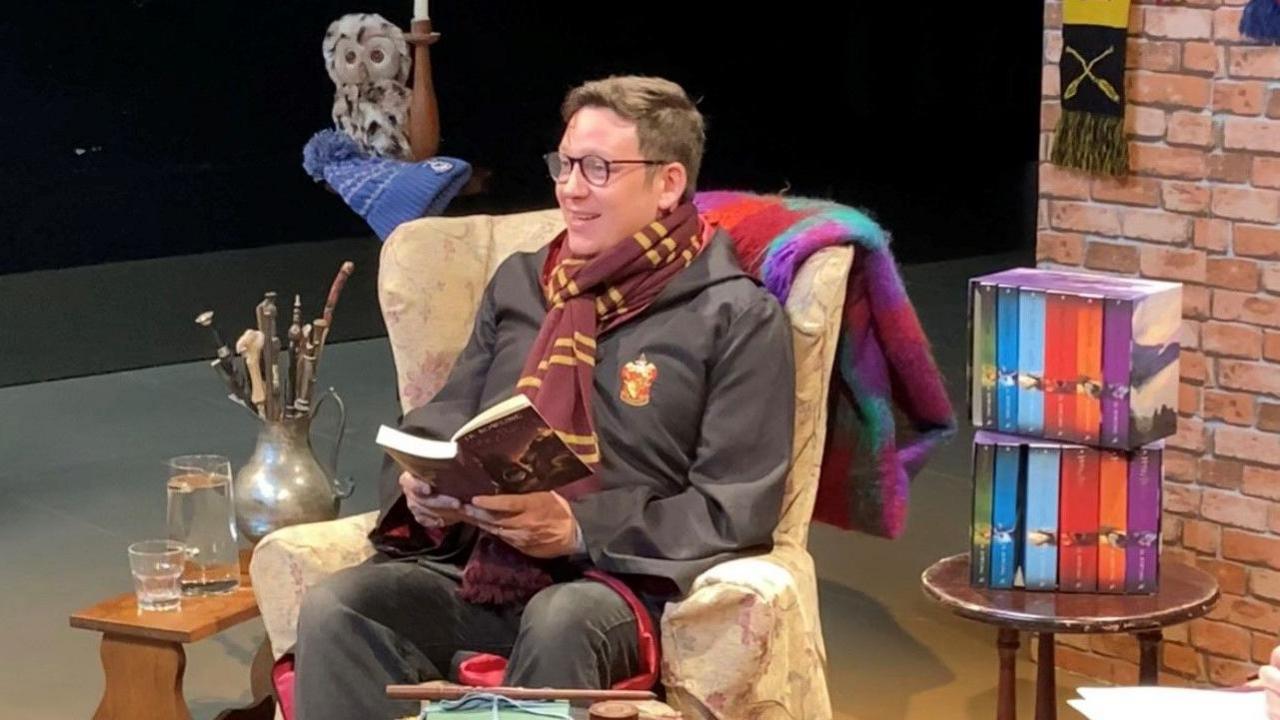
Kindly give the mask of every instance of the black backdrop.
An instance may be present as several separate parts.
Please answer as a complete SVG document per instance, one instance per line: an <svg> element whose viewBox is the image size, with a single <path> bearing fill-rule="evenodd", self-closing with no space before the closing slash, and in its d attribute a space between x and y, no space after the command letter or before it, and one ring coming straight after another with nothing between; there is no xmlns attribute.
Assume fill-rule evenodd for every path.
<svg viewBox="0 0 1280 720"><path fill-rule="evenodd" d="M537 158L559 137L558 104L566 88L582 80L613 73L659 74L677 80L700 100L711 124L702 187L777 190L827 197L869 208L895 233L899 260L920 261L1025 247L1033 241L1042 3L763 2L750 12L742 2L627 3L513 0L432 0L432 16L443 39L432 52L443 130L442 152L494 170L491 193L464 206L469 210L500 211L547 206L552 198ZM332 87L321 62L320 41L328 22L347 11L372 11L406 25L413 1L261 0L46 0L9 4L0 23L0 87L5 105L0 118L0 273L371 234L337 197L317 188L300 168L301 147L313 132L328 126Z"/></svg>

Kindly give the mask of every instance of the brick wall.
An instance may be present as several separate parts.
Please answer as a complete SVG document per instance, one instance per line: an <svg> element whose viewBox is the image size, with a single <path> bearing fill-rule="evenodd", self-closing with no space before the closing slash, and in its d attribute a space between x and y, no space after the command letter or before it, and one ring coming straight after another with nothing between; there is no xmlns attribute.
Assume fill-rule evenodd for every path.
<svg viewBox="0 0 1280 720"><path fill-rule="evenodd" d="M1062 50L1062 2L1046 1L1037 251L1038 263L1184 282L1184 316L1179 428L1166 456L1164 561L1195 564L1217 576L1224 596L1209 618L1168 630L1162 665L1162 683L1235 684L1267 659L1280 628L1280 459L1280 227L1280 47L1257 46L1237 35L1243 0L1192 0L1158 5L1152 0L1134 0L1129 30L1126 123L1131 140L1131 176L1122 180L1094 178L1045 163L1059 112L1059 60ZM1136 683L1137 646L1129 637L1062 637L1058 664L1109 682Z"/></svg>

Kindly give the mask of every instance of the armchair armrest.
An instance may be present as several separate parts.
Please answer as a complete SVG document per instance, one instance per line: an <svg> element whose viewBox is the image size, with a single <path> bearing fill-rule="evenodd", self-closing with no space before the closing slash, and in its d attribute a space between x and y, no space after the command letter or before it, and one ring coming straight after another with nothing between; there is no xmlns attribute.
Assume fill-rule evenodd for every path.
<svg viewBox="0 0 1280 720"><path fill-rule="evenodd" d="M330 521L297 525L279 529L263 538L254 549L249 569L254 591L275 659L291 651L296 641L296 630L301 599L305 589L337 571L361 563L375 553L367 537L376 522L377 512L370 512Z"/></svg>
<svg viewBox="0 0 1280 720"><path fill-rule="evenodd" d="M720 719L749 717L830 718L830 706L825 680L825 654L816 605L816 583L812 559L804 549L783 543L768 554L729 561L713 567L699 577L685 600L667 605L662 624L663 684L668 688L668 702L690 718Z"/></svg>

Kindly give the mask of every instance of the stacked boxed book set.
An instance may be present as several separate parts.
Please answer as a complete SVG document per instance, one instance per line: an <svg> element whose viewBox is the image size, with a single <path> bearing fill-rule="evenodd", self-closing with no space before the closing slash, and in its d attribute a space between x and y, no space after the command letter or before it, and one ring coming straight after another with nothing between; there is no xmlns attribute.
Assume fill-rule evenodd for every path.
<svg viewBox="0 0 1280 720"><path fill-rule="evenodd" d="M969 364L971 420L975 426L971 539L971 581L974 586L1071 592L1152 593L1158 587L1163 439L1176 433L1182 300L1180 284L1062 271L1015 269L972 279L969 290L971 352Z"/></svg>

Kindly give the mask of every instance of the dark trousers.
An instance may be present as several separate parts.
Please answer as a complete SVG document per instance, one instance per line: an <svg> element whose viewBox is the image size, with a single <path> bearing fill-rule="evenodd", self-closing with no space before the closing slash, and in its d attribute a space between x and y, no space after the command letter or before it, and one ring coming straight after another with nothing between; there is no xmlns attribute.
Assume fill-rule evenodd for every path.
<svg viewBox="0 0 1280 720"><path fill-rule="evenodd" d="M458 579L413 561L392 562L379 558L340 572L307 590L301 605L295 654L297 720L403 717L418 714L418 702L392 702L385 697L385 685L445 679L459 650L491 653L510 658L504 684L523 687L604 688L639 673L637 625L630 607L612 590L601 583L583 580L553 585L539 592L525 606L500 608L468 603L458 598Z"/></svg>

